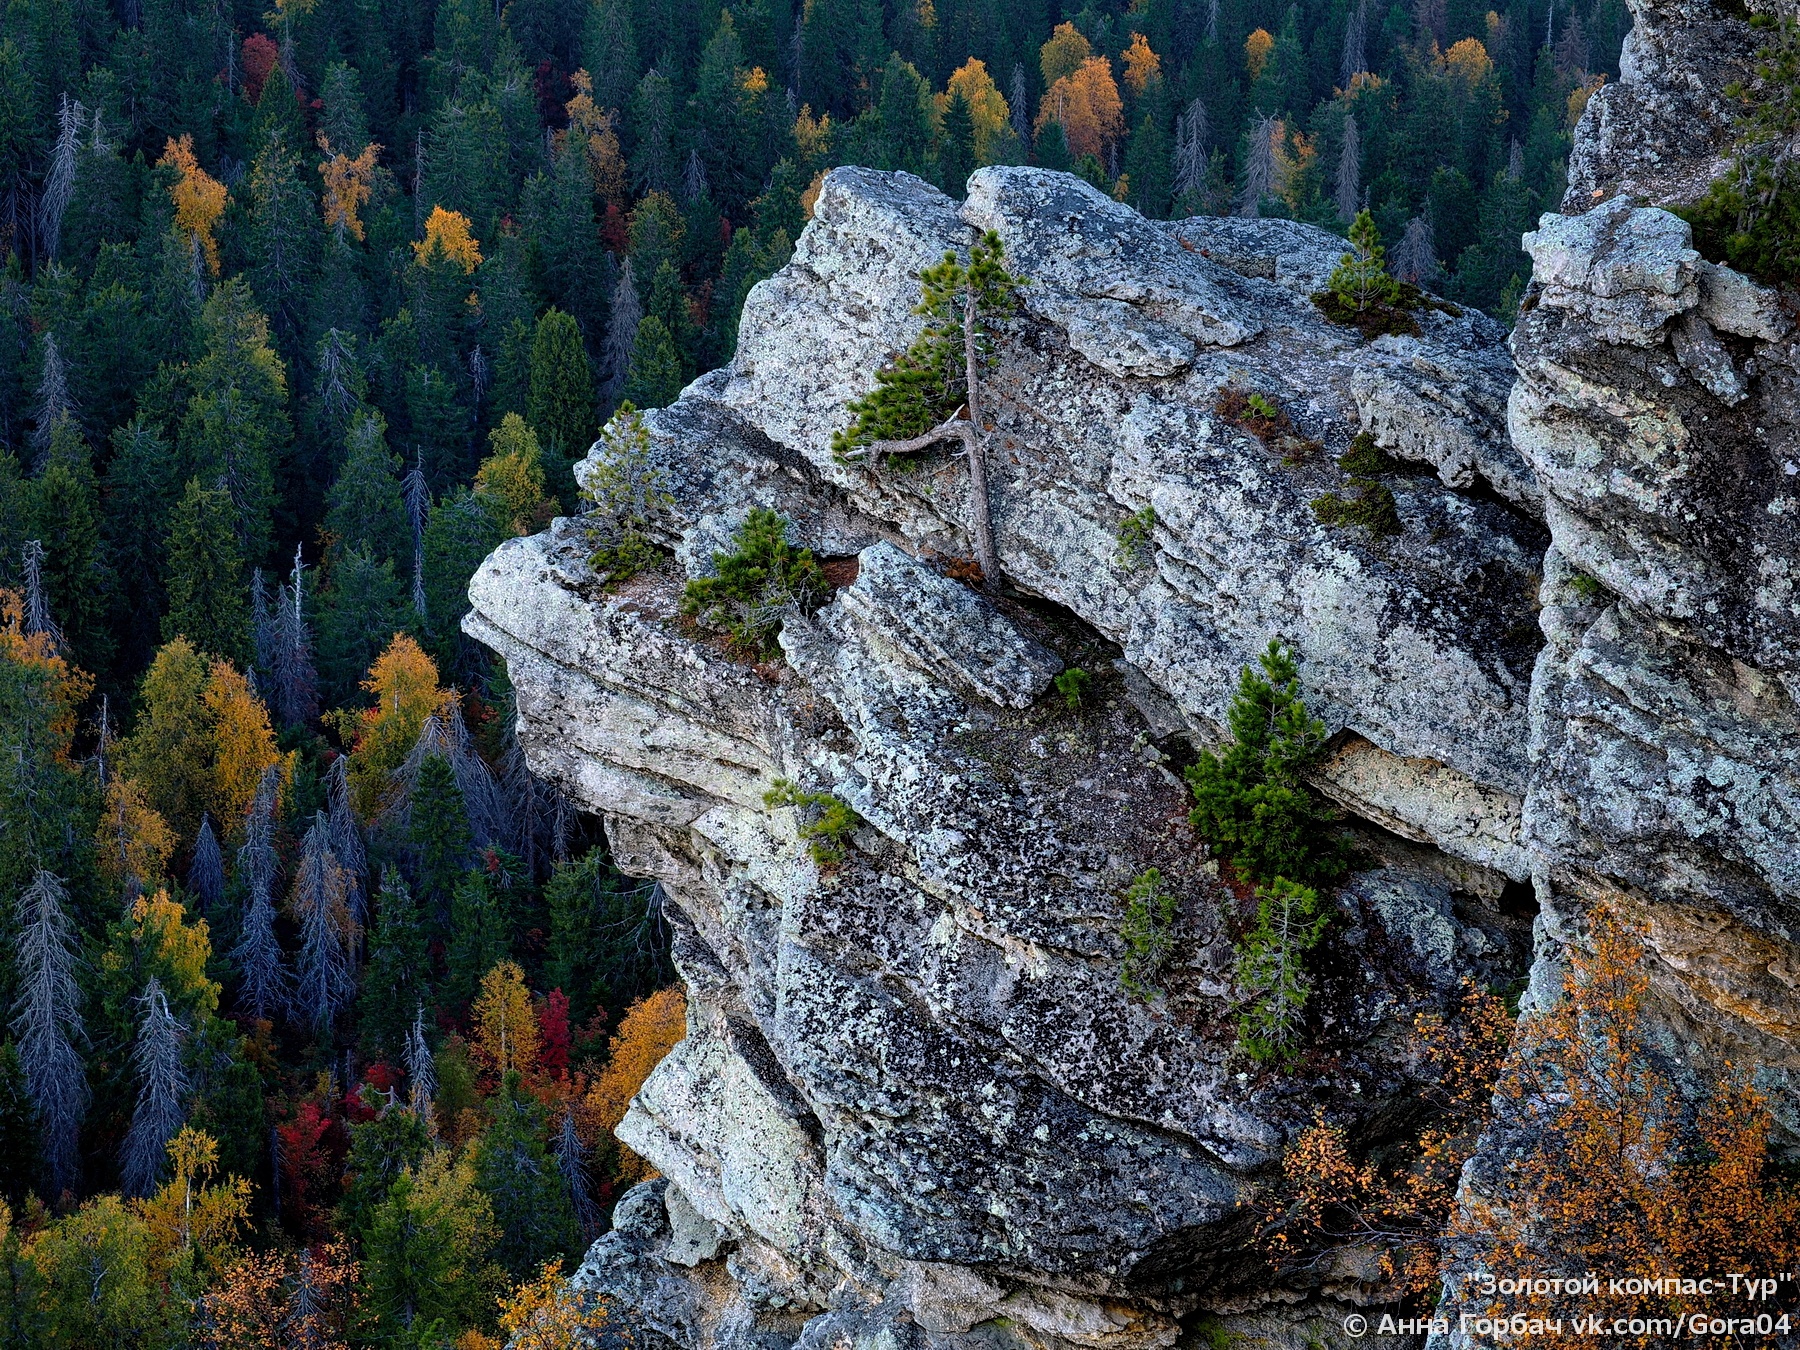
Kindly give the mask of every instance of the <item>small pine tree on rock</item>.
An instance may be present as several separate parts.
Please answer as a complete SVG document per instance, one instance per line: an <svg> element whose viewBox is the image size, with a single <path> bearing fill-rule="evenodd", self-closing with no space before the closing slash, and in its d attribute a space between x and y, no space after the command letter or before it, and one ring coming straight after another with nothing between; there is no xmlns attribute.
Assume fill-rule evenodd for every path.
<svg viewBox="0 0 1800 1350"><path fill-rule="evenodd" d="M1304 776L1324 755L1324 724L1309 716L1300 696L1298 667L1290 651L1278 640L1272 640L1255 668L1245 667L1227 717L1233 740L1219 752L1205 751L1186 773L1195 801L1191 819L1214 850L1257 881L1269 882L1279 875L1306 884L1328 883L1342 876L1347 867L1343 846L1331 831L1335 815L1307 784Z"/></svg>

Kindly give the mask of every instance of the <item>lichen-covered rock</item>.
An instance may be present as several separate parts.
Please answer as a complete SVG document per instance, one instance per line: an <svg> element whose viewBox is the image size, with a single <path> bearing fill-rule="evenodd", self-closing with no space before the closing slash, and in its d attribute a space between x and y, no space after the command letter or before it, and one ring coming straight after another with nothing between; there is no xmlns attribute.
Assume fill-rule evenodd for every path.
<svg viewBox="0 0 1800 1350"><path fill-rule="evenodd" d="M1499 467L1500 333L1482 316L1429 313L1410 347L1372 350L1288 285L1213 261L1209 245L1148 222L1070 177L1008 168L977 173L964 209L907 175L834 171L790 266L751 293L736 360L645 417L676 505L652 526L675 560L608 592L588 570L582 521L502 545L473 581L467 631L505 656L517 692L521 740L534 767L603 816L618 866L663 883L690 1000L690 1033L645 1083L618 1133L668 1179L583 1265L582 1287L612 1291L686 1348L819 1344L1164 1350L1196 1308L1295 1327L1381 1286L1371 1261L1330 1264L1277 1288L1247 1241L1246 1199L1320 1103L1376 1129L1414 1082L1392 1043L1417 1010L1442 1007L1463 976L1510 979L1524 964L1517 919L1500 913L1530 868L1519 837L1542 532L1523 469ZM1307 699L1334 737L1320 783L1354 815L1381 867L1338 896L1307 1059L1292 1075L1255 1071L1235 1054L1235 945L1252 897L1223 885L1187 821L1188 791L1171 767L1219 736L1241 667L1279 635L1298 653ZM984 393L997 544L1011 593L979 594L957 578L966 549L966 468L948 453L878 467L836 461L829 444L878 366L918 332L913 271L975 238L991 227L1031 282ZM784 618L779 664L740 663L676 613L683 577L704 574L752 506L775 508L829 564L830 601ZM1320 524L1311 500L1347 484L1337 465L1372 398L1405 454L1439 473L1391 475L1402 528L1391 538ZM1177 901L1173 952L1147 1002L1121 985L1125 890L1153 867ZM1217 411L1228 383L1274 397L1304 436L1270 447ZM806 837L810 808L766 804L777 778L838 798L859 820L833 850ZM1272 257L1330 253L1329 237L1288 224ZM1136 553L1120 545L1119 522L1149 506L1156 526ZM1063 692L1048 685L1069 666L1088 676ZM1515 488L1509 505L1476 480Z"/></svg>

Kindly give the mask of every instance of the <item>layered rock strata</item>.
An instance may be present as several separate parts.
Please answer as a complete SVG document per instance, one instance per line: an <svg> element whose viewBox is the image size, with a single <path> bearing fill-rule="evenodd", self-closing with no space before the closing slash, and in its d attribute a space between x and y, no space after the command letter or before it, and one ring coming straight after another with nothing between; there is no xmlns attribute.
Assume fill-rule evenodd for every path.
<svg viewBox="0 0 1800 1350"><path fill-rule="evenodd" d="M677 507L657 526L675 561L609 593L587 565L591 531L579 520L501 547L474 580L468 631L507 659L531 764L604 818L619 867L663 882L692 1009L688 1037L648 1081L619 1132L666 1180L631 1196L579 1279L637 1309L647 1327L687 1348L839 1340L1128 1347L1171 1345L1196 1316L1223 1315L1294 1338L1323 1334L1381 1282L1371 1262L1339 1262L1277 1291L1249 1245L1249 1189L1321 1103L1379 1133L1411 1082L1394 1038L1471 974L1502 982L1524 969L1530 864L1521 833L1543 531L1534 480L1505 437L1505 334L1480 314L1428 313L1418 337L1369 343L1323 319L1307 298L1336 259L1332 238L1302 226L1204 219L1154 225L1070 177L1021 169L981 170L961 207L916 178L849 169L830 174L792 263L750 295L736 359L647 419ZM1277 636L1299 654L1307 698L1334 738L1321 786L1363 823L1370 865L1345 889L1314 1002L1317 1044L1294 1074L1263 1073L1234 1055L1233 944L1247 912L1190 832L1178 766L1218 737L1239 670ZM968 550L965 467L948 453L876 469L839 463L829 443L879 366L914 337L917 269L989 228L1030 283L988 386L994 529L1010 593L984 596L955 578ZM752 505L776 509L840 582L826 606L785 619L779 663L736 660L677 614L681 581L706 570ZM1347 484L1334 459L1365 429L1408 467L1390 478L1403 528L1392 538L1319 523L1311 501ZM1175 958L1148 1002L1120 986L1124 891L1151 867L1179 899ZM839 797L862 819L841 864L814 859L795 810L764 804L777 778ZM1261 393L1287 412L1296 434L1268 446L1217 411L1227 386ZM1121 546L1120 523L1149 506L1157 525L1143 550ZM1077 707L1049 685L1067 665L1091 676Z"/></svg>

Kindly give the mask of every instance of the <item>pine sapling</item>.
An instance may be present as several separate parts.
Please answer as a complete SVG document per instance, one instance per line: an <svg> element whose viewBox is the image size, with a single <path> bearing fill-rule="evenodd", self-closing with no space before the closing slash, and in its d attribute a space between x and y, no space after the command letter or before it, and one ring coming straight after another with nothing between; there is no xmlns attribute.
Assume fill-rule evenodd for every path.
<svg viewBox="0 0 1800 1350"><path fill-rule="evenodd" d="M1312 983L1306 968L1306 956L1318 942L1329 919L1315 891L1278 875L1267 885L1258 888L1257 918L1239 952L1236 974L1238 986L1253 999L1239 1020L1239 1045L1254 1061L1283 1064L1295 1057L1302 1031L1302 1020Z"/></svg>

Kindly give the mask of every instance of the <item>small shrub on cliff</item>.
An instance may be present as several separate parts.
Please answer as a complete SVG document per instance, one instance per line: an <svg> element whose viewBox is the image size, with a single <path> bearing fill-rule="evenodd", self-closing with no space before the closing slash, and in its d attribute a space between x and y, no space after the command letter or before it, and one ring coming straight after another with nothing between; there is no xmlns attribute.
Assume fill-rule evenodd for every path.
<svg viewBox="0 0 1800 1350"><path fill-rule="evenodd" d="M1772 30L1770 40L1758 50L1752 81L1727 85L1727 94L1742 104L1739 148L1730 173L1715 182L1698 202L1678 212L1694 226L1696 248L1705 256L1772 283L1790 286L1800 284L1800 169L1791 148L1800 132L1800 20L1793 16L1751 15L1752 25Z"/></svg>
<svg viewBox="0 0 1800 1350"><path fill-rule="evenodd" d="M1087 672L1077 667L1070 667L1056 676L1053 681L1054 688L1064 697L1067 707L1071 710L1077 710L1081 705L1083 693L1091 682L1091 678Z"/></svg>
<svg viewBox="0 0 1800 1350"><path fill-rule="evenodd" d="M703 626L726 634L733 649L765 659L775 654L774 641L786 611L795 607L806 613L823 601L828 589L823 573L809 549L793 547L786 538L786 522L772 510L754 507L736 533L733 553L714 553L715 576L690 580L684 590L680 612L695 619Z"/></svg>
<svg viewBox="0 0 1800 1350"><path fill-rule="evenodd" d="M1723 1076L1704 1083L1700 1101L1689 1101L1656 1047L1662 1042L1649 1005L1650 979L1641 938L1611 911L1592 915L1587 951L1573 951L1558 1005L1524 1020L1497 1086L1500 1109L1517 1127L1500 1173L1459 1223L1457 1236L1497 1281L1534 1277L1526 1287L1548 1291L1552 1276L1604 1271L1695 1276L1716 1271L1792 1270L1800 1256L1800 1193L1769 1156L1774 1121L1767 1101L1743 1072L1728 1065ZM1531 1317L1672 1318L1696 1312L1741 1314L1775 1310L1667 1286L1629 1293L1603 1279L1597 1292L1505 1294L1492 1302L1492 1313ZM1664 1344L1653 1335L1613 1335L1610 1345ZM1546 1346L1589 1344L1586 1338L1551 1336Z"/></svg>
<svg viewBox="0 0 1800 1350"><path fill-rule="evenodd" d="M1278 640L1272 640L1255 668L1244 667L1227 718L1233 741L1218 752L1205 751L1185 773L1196 801L1190 818L1215 852L1261 883L1283 876L1307 886L1337 881L1347 869L1345 850L1332 828L1336 816L1304 782L1304 774L1322 758L1325 741L1323 724L1309 716L1300 697L1297 666L1290 651Z"/></svg>
<svg viewBox="0 0 1800 1350"><path fill-rule="evenodd" d="M1305 966L1307 954L1315 947L1329 919L1313 889L1278 876L1257 891L1259 901L1256 920L1239 951L1236 972L1238 985L1252 1000L1239 1019L1239 1047L1257 1062L1282 1064L1291 1060L1297 1051L1302 1029L1301 1021L1312 986Z"/></svg>
<svg viewBox="0 0 1800 1350"><path fill-rule="evenodd" d="M1327 526L1358 526L1377 538L1398 535L1403 529L1393 491L1377 479L1354 476L1349 480L1354 493L1349 496L1332 493L1323 494L1309 503L1316 520Z"/></svg>
<svg viewBox="0 0 1800 1350"><path fill-rule="evenodd" d="M1126 892L1127 906L1120 934L1124 949L1120 971L1120 983L1129 993L1146 1000L1160 992L1155 983L1173 953L1173 926L1176 914L1176 898L1163 887L1160 870L1152 867L1137 877Z"/></svg>
<svg viewBox="0 0 1800 1350"><path fill-rule="evenodd" d="M1381 1274L1402 1295L1413 1295L1435 1286L1454 1236L1447 1230L1465 1163L1473 1153L1489 1117L1489 1104L1514 1021L1504 999L1467 981L1452 1015L1418 1014L1403 1049L1418 1076L1410 1094L1419 1122L1404 1140L1388 1142L1378 1162L1357 1155L1345 1130L1320 1115L1283 1156L1281 1178L1265 1190L1258 1245L1278 1271L1315 1266L1322 1254L1372 1247L1382 1253Z"/></svg>
<svg viewBox="0 0 1800 1350"><path fill-rule="evenodd" d="M849 805L830 793L803 792L792 780L776 779L774 786L764 794L764 805L771 807L797 807L803 811L803 819L798 831L800 837L810 841L810 851L816 863L826 865L842 862L846 855L846 841L862 820Z"/></svg>
<svg viewBox="0 0 1800 1350"><path fill-rule="evenodd" d="M1148 505L1140 510L1127 516L1121 523L1116 534L1118 546L1114 563L1123 568L1134 569L1142 564L1151 547L1157 520L1154 508Z"/></svg>
<svg viewBox="0 0 1800 1350"><path fill-rule="evenodd" d="M665 472L651 458L649 433L638 410L629 401L623 402L601 432L582 496L592 507L589 518L600 541L589 563L613 582L624 581L653 563L660 554L647 530L652 516L673 506Z"/></svg>

